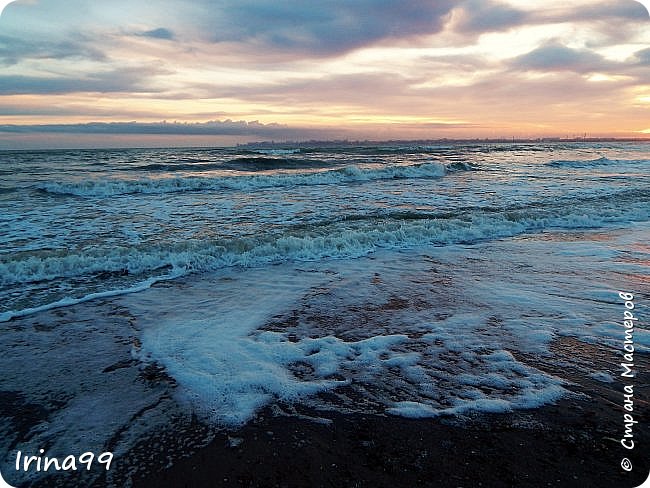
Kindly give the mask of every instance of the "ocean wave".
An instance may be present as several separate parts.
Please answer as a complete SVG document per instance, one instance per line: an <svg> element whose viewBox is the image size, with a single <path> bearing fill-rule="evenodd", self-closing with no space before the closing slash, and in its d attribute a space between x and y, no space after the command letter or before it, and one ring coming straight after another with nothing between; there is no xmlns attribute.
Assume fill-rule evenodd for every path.
<svg viewBox="0 0 650 488"><path fill-rule="evenodd" d="M577 169L598 167L602 166L623 165L638 164L647 163L649 160L614 160L603 157L591 160L556 160L545 163L545 166L560 168L573 168Z"/></svg>
<svg viewBox="0 0 650 488"><path fill-rule="evenodd" d="M223 163L219 162L198 162L194 163L153 163L144 165L128 166L119 169L124 171L143 172L155 172L159 171L163 172L184 171L206 171L218 169L223 169Z"/></svg>
<svg viewBox="0 0 650 488"><path fill-rule="evenodd" d="M456 162L446 163L447 170L452 171L479 171L480 168L478 164L467 161L454 161Z"/></svg>
<svg viewBox="0 0 650 488"><path fill-rule="evenodd" d="M278 169L294 169L317 168L326 168L332 166L332 162L319 159L310 159L291 157L268 157L258 156L256 157L242 157L229 160L223 163L225 168L247 171L260 171Z"/></svg>
<svg viewBox="0 0 650 488"><path fill-rule="evenodd" d="M251 153L259 154L272 155L288 155L302 152L300 148L291 148L289 149L277 148L275 149L256 149L251 151Z"/></svg>
<svg viewBox="0 0 650 488"><path fill-rule="evenodd" d="M329 167L332 164L324 160L293 158L273 157L253 156L255 157L240 157L227 160L209 162L205 161L189 162L154 163L142 165L124 167L122 170L136 172L199 172L217 170L260 171L278 169L293 169Z"/></svg>
<svg viewBox="0 0 650 488"><path fill-rule="evenodd" d="M327 258L360 257L378 249L407 248L419 245L446 245L502 238L552 228L577 229L601 227L608 224L650 220L649 192L633 191L575 202L571 205L560 204L549 206L472 210L462 213L417 214L417 212L397 213L382 216L355 218L348 216L337 221L285 229L282 233L257 237L188 241L167 245L94 249L66 253L60 252L48 254L42 251L35 255L3 260L0 264L0 284L7 286L103 273L122 273L131 277L141 275L151 276L155 271L178 273L201 272L232 266L250 267L292 261L311 261ZM626 211L622 214L620 209L623 204Z"/></svg>
<svg viewBox="0 0 650 488"><path fill-rule="evenodd" d="M258 152L262 154L311 154L315 153L324 154L353 154L376 155L411 154L428 154L433 155L453 153L465 154L470 153L484 153L518 151L541 152L547 151L551 148L556 149L572 149L570 144L558 144L540 145L536 143L486 143L464 142L443 142L427 144L408 143L404 142L393 145L348 145L332 146L327 144L301 147L293 149L253 149L241 151L253 153Z"/></svg>
<svg viewBox="0 0 650 488"><path fill-rule="evenodd" d="M448 167L438 161L410 165L394 165L377 168L363 168L353 165L331 170L302 173L291 173L233 176L197 177L180 177L153 179L121 180L90 180L75 182L49 182L40 184L35 187L48 193L89 197L103 197L139 193L157 194L192 191L205 191L227 189L248 191L262 188L285 187L309 185L321 185L360 182L387 179L402 179L435 178L443 177L447 172L465 171L471 166L461 167L454 163Z"/></svg>

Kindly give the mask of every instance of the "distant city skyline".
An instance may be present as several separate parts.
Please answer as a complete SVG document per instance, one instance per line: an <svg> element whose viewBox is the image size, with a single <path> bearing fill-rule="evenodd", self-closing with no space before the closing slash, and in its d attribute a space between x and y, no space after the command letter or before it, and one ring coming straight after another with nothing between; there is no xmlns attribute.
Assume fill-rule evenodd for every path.
<svg viewBox="0 0 650 488"><path fill-rule="evenodd" d="M7 5L0 18L0 148L193 145L227 145L260 140L498 138L587 137L650 138L650 17L644 5L633 0L564 2L516 0L412 1L399 2L334 0L318 2L242 0L199 1L161 0L154 2L116 0L107 4L85 0L18 0Z"/></svg>

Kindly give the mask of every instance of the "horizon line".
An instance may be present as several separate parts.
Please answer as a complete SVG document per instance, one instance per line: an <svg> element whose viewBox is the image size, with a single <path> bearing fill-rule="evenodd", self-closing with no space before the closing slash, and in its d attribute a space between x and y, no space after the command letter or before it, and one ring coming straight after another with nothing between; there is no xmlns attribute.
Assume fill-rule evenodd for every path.
<svg viewBox="0 0 650 488"><path fill-rule="evenodd" d="M491 144L536 143L578 143L601 142L633 142L650 143L650 137L533 137L529 138L513 137L477 138L443 138L409 139L329 139L321 140L315 139L298 141L294 140L277 141L273 140L265 140L227 145L218 145L156 146L128 146L66 147L14 148L6 149L0 148L0 153L9 152L69 151L74 150L84 151L119 150L145 150L168 149L215 149L238 148L267 148L292 146L296 147L323 146L375 146L385 144L437 144L441 143L450 144L476 143Z"/></svg>

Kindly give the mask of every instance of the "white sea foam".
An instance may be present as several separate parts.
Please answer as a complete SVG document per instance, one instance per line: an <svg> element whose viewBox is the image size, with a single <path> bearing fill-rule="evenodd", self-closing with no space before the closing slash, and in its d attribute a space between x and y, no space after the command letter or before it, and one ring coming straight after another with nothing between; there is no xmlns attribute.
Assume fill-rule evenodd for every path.
<svg viewBox="0 0 650 488"><path fill-rule="evenodd" d="M429 405L420 402L408 401L401 401L399 402L395 402L393 406L387 409L387 413L408 418L420 418L435 417L439 416L441 412Z"/></svg>
<svg viewBox="0 0 650 488"><path fill-rule="evenodd" d="M333 279L331 272L301 273L287 266L276 269L255 269L225 274L226 281L195 280L172 304L164 296L174 290L151 289L144 298L126 298L129 310L139 314L140 301L157 303L161 306L138 322L143 327L142 348L137 354L138 359L157 362L181 384L180 398L188 401L203 418L220 425L239 425L247 421L262 407L273 402L297 402L323 406L316 396L319 392L338 390L341 386L357 389L390 414L417 417L464 414L471 411L498 412L535 406L550 402L567 393L559 379L544 374L519 362L506 350L495 348L472 333L483 320L481 315L461 316L428 325L412 311L406 311L413 322L410 327L430 329L431 333L417 339L401 333L372 333L373 321L364 332L368 337L348 340L314 329L307 335L289 340L288 332L260 330L269 320L297 306L300 299L312 289L323 290L340 280L353 286L367 264L347 262L336 267L339 277ZM356 298L342 289L348 306L355 306L357 299L368 300L363 296ZM343 400L342 408L356 410L364 408ZM388 263L374 263L372 269L381 271ZM462 353L458 359L445 359L455 351ZM397 402L391 399L395 394L406 398ZM381 323L380 313L374 318Z"/></svg>
<svg viewBox="0 0 650 488"><path fill-rule="evenodd" d="M171 267L176 272L208 271L228 266L255 266L288 261L308 261L328 258L359 257L380 248L406 248L422 244L451 244L512 236L525 232L533 232L556 227L575 229L598 227L611 223L647 220L650 216L650 208L642 203L629 205L625 214L621 214L615 201L599 203L596 207L576 206L549 211L532 209L499 213L475 213L454 218L433 218L427 219L346 221L302 232L274 237L209 241L188 241L168 247L119 247L104 251L95 249L79 252L49 255L42 253L24 258L7 259L0 263L0 283L7 285L86 275L101 272L127 272L132 275Z"/></svg>
<svg viewBox="0 0 650 488"><path fill-rule="evenodd" d="M590 377L598 381L605 383L613 383L616 381L612 375L608 372L604 371L598 371L589 374Z"/></svg>
<svg viewBox="0 0 650 488"><path fill-rule="evenodd" d="M6 322L14 318L27 316L44 311L78 304L101 298L108 298L126 294L139 292L151 287L154 284L161 281L171 280L180 276L179 273L150 278L127 288L118 289L101 292L91 293L78 298L67 297L55 302L45 304L40 306L13 311L7 311L0 314L0 322Z"/></svg>
<svg viewBox="0 0 650 488"><path fill-rule="evenodd" d="M219 241L200 241L180 243L166 248L161 246L92 250L63 254L31 256L0 262L0 282L5 286L58 279L70 279L104 272L125 273L136 279L140 275L147 277L170 273L174 276L229 267L253 267L288 262L315 261L325 258L339 258L359 257L380 249L402 249L427 244L444 245L502 238L552 228L579 229L597 227L636 219L642 221L650 218L650 208L641 202L628 205L626 213L622 215L615 202L594 207L570 207L557 211L526 211L482 214L476 213L455 218L444 218L339 222L293 235L252 239L238 239ZM33 313L46 308L59 307L89 300L101 294L90 293L22 310L7 311L0 315L1 320ZM108 295L125 293L119 289L101 292Z"/></svg>
<svg viewBox="0 0 650 488"><path fill-rule="evenodd" d="M167 371L184 386L183 395L206 417L219 424L234 425L243 423L257 410L274 399L296 399L336 385L342 381L322 379L310 382L301 382L286 369L286 365L304 355L298 346L283 345L279 336L269 333L256 338L249 335L274 314L281 312L296 299L318 277L311 274L299 281L263 270L249 270L248 275L251 279L242 286L230 286L216 294L212 290L213 285L203 282L195 284L189 304L190 295L177 296L172 308L181 313L165 314L168 305L164 304L143 320L143 348L137 356L144 361L154 360L164 365ZM197 306L194 300L198 296L211 297L206 307ZM315 343L302 345L312 351L319 346ZM157 294L165 294L165 290L156 290ZM137 311L139 302L131 306ZM321 357L324 368L326 360ZM255 290L250 293L251 284Z"/></svg>

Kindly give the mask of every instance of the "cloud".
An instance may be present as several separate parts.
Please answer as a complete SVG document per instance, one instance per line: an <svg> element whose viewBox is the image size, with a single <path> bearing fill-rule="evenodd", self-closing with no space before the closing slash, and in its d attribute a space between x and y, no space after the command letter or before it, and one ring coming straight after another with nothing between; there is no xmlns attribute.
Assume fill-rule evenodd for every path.
<svg viewBox="0 0 650 488"><path fill-rule="evenodd" d="M605 2L591 2L585 1L569 4L564 7L551 6L545 9L533 4L533 8L525 10L501 2L478 0L466 0L458 5L453 24L454 32L464 35L473 35L491 32L503 32L513 28L520 28L559 23L592 24L600 30L605 31L610 38L624 38L628 32L630 23L648 23L648 13L639 2L632 0L609 0ZM625 29L621 24L612 24L612 20L626 23Z"/></svg>
<svg viewBox="0 0 650 488"><path fill-rule="evenodd" d="M153 38L157 39L168 40L174 40L175 36L173 32L166 28L157 28L155 29L146 31L139 34L140 36Z"/></svg>
<svg viewBox="0 0 650 488"><path fill-rule="evenodd" d="M640 21L648 21L648 12L643 5L637 1L631 0L608 0L610 1L589 4L575 10L568 20L610 20L614 18L631 21L639 20Z"/></svg>
<svg viewBox="0 0 650 488"><path fill-rule="evenodd" d="M650 0L637 0L638 2L638 3L642 4L650 16Z"/></svg>
<svg viewBox="0 0 650 488"><path fill-rule="evenodd" d="M196 52L197 46L206 44L205 50L236 53L245 62L258 58L281 59L296 59L337 56L363 47L390 42L412 42L417 38L441 33L453 18L453 27L460 36L469 40L485 32L503 32L512 28L559 22L592 22L614 18L627 21L648 20L648 16L641 4L632 0L613 0L557 9L534 8L525 10L500 1L484 0L406 0L399 2L384 0L321 0L315 3L292 0L199 0L192 2L177 0L158 0L155 10L145 0L117 0L107 3L84 0L40 0L36 2L15 2L0 22L4 40L0 38L0 62L13 65L23 59L42 59L85 58L101 62L111 50L128 48L129 40L133 35L163 40L182 40L178 48Z"/></svg>
<svg viewBox="0 0 650 488"><path fill-rule="evenodd" d="M0 34L0 63L7 65L17 64L21 60L26 58L46 60L59 60L69 58L87 59L94 61L105 61L107 58L104 52L88 43L86 40L80 38L74 39L43 39L9 36Z"/></svg>
<svg viewBox="0 0 650 488"><path fill-rule="evenodd" d="M57 60L67 58L87 59L93 61L108 61L106 54L120 47L121 43L133 42L133 33L146 37L172 40L175 36L174 30L168 26L185 18L184 14L174 16L175 12L190 11L177 0L157 0L153 9L151 3L140 0L113 0L109 2L99 2L87 0L20 0L13 3L0 18L0 63L4 57L5 64L15 64L23 60L38 59ZM138 50L131 53L137 56Z"/></svg>
<svg viewBox="0 0 650 488"><path fill-rule="evenodd" d="M122 68L96 73L83 78L71 77L47 77L19 75L0 75L0 95L33 94L58 94L88 92L94 92L107 93L128 91L132 93L148 93L158 91L146 83L150 78L158 74L163 74L168 72L160 68L140 66Z"/></svg>
<svg viewBox="0 0 650 488"><path fill-rule="evenodd" d="M4 10L9 4L13 3L13 1L11 0L0 0L0 16Z"/></svg>
<svg viewBox="0 0 650 488"><path fill-rule="evenodd" d="M583 73L592 72L605 69L611 67L611 63L607 63L602 56L585 49L579 50L569 48L555 41L551 41L539 47L528 53L514 59L511 65L515 68L525 70L550 71L573 71Z"/></svg>
<svg viewBox="0 0 650 488"><path fill-rule="evenodd" d="M95 61L104 61L115 52L124 52L133 41L133 36L178 41L178 49L187 52L207 51L236 53L245 62L257 57L292 59L335 56L363 47L390 40L407 40L440 32L450 17L450 13L456 4L456 0L406 0L399 2L384 0L322 0L318 2L306 2L294 0L199 0L195 2L176 0L158 0L155 8L143 0L114 0L109 3L86 0L40 0L36 2L17 1L0 20L0 32L5 37L0 42L0 62L16 64L23 60L44 59L86 58ZM147 55L142 45L135 45L134 55Z"/></svg>
<svg viewBox="0 0 650 488"><path fill-rule="evenodd" d="M293 0L157 0L154 7L143 0L113 0L109 3L86 0L19 0L0 18L0 80L0 116L7 122L41 123L88 120L206 120L210 118L254 119L312 126L349 128L369 126L439 128L455 127L441 122L468 122L458 129L525 121L552 121L562 116L564 107L547 114L547 105L558 99L574 114L592 111L593 101L612 99L631 110L650 73L648 17L642 6L633 0L577 0L579 4L515 0L323 0L316 2ZM232 133L279 139L294 133L284 126L216 122L211 125L190 124L50 125L39 130L80 134L148 134L219 134ZM513 109L514 99L526 110Z"/></svg>
<svg viewBox="0 0 650 488"><path fill-rule="evenodd" d="M633 62L642 66L646 66L650 67L650 48L646 48L635 53L633 58Z"/></svg>
<svg viewBox="0 0 650 488"><path fill-rule="evenodd" d="M464 33L481 33L493 31L501 31L527 23L531 20L531 15L524 11L501 3L476 0L468 0L462 4L462 15L460 21L455 25L456 31Z"/></svg>
<svg viewBox="0 0 650 488"><path fill-rule="evenodd" d="M236 42L254 46L264 46L267 50L285 51L322 56L342 53L389 38L404 38L440 32L456 2L449 0L428 1L424 0L405 0L401 2L362 0L351 2L347 0L322 0L318 2L306 2L291 0L278 0L271 2L264 0L223 0L219 2L204 2L204 19L197 19L197 25L208 34L208 39L213 42Z"/></svg>
<svg viewBox="0 0 650 488"><path fill-rule="evenodd" d="M299 133L300 129L292 129L285 125L273 123L263 124L256 121L233 121L228 119L221 121L210 121L201 123L157 122L151 123L129 122L112 122L108 123L96 122L77 124L0 125L0 132L11 133L30 133L101 134L182 135L240 135L274 137Z"/></svg>
<svg viewBox="0 0 650 488"><path fill-rule="evenodd" d="M292 141L354 139L369 139L383 140L402 137L411 138L415 135L420 138L437 136L445 137L454 136L481 126L472 124L425 123L421 124L397 123L377 125L367 125L363 127L318 127L290 126L282 124L224 120L201 123L170 123L164 122L148 123L128 122L72 124L14 125L0 125L0 147L10 148L41 147L112 147L174 146L230 144L254 141Z"/></svg>
<svg viewBox="0 0 650 488"><path fill-rule="evenodd" d="M282 83L239 86L215 87L209 84L195 85L195 89L201 91L201 96L208 98L239 98L263 103L268 102L278 103L290 107L295 107L304 103L310 105L322 105L322 100L327 100L330 105L339 103L367 104L370 97L383 97L399 94L412 80L398 74L379 72L368 73L329 75L316 79L306 77L288 80Z"/></svg>

